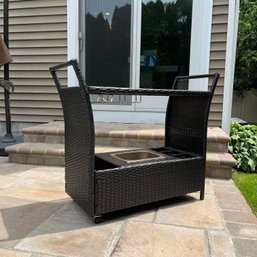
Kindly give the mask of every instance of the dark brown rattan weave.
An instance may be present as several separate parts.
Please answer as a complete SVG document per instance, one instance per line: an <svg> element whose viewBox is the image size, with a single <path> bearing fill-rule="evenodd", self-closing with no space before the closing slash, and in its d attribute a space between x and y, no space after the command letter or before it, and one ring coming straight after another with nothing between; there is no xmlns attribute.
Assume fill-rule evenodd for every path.
<svg viewBox="0 0 257 257"><path fill-rule="evenodd" d="M206 92L199 92L183 90L131 89L87 87L81 74L76 59L71 61L49 68L61 98L64 113L65 129L65 172L66 192L94 218L100 215L127 208L170 198L197 191L201 192L200 199L204 198L205 165L206 153L206 138L208 117L211 100L220 74L214 74L197 76L177 77L174 83L173 88L181 81L202 78L213 79L210 91ZM94 153L94 122L89 94L153 95L164 95L169 96L166 115L165 134L165 149L175 149L179 151L188 153L186 158L181 157L145 162L137 162L118 166L101 158ZM62 88L57 76L57 70L72 65L74 69L79 82L79 87ZM161 149L151 149L157 151Z"/></svg>

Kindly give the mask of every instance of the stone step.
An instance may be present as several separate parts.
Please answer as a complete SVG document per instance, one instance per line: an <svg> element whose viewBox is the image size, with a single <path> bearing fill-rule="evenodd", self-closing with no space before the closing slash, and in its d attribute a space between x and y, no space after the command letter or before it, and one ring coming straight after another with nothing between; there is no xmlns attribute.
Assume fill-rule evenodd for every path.
<svg viewBox="0 0 257 257"><path fill-rule="evenodd" d="M34 143L23 143L17 144L6 148L6 150L9 154L9 162L28 164L46 165L53 166L64 166L64 145L62 144L35 143ZM96 147L95 152L98 153L126 150L128 148L99 146L100 147Z"/></svg>
<svg viewBox="0 0 257 257"><path fill-rule="evenodd" d="M163 145L164 137L164 130L163 125L135 124L106 123L105 123L96 123L95 126L96 145L119 147L137 148L154 147L159 147ZM64 123L59 121L49 123L27 128L23 129L24 138L24 142L39 143L64 144ZM208 128L207 139L207 151L210 152L221 152L219 153L227 152L228 148L229 136L221 129L216 127L214 128Z"/></svg>
<svg viewBox="0 0 257 257"><path fill-rule="evenodd" d="M21 143L21 144L10 146L6 150L9 154L9 161L11 162L27 164L45 165L54 166L64 166L64 144L31 143ZM230 178L232 173L232 168L235 164L233 157L227 153L207 153L206 168L206 175L213 177L226 178ZM96 153L118 151L129 149L124 147L116 147L96 146Z"/></svg>
<svg viewBox="0 0 257 257"><path fill-rule="evenodd" d="M22 130L24 141L24 142L29 143L29 142L34 143L42 143L59 144L63 144L64 142L64 123L61 121L54 121L56 122L52 122L34 126L30 127L24 128Z"/></svg>

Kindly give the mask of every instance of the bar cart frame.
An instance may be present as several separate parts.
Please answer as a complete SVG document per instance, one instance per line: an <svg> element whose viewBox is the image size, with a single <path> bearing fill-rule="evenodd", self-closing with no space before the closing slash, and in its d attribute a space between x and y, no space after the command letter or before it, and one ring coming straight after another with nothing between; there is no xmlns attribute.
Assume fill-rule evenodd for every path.
<svg viewBox="0 0 257 257"><path fill-rule="evenodd" d="M50 68L50 71L55 83L61 99L64 114L65 130L65 185L66 191L74 201L78 203L92 217L96 223L101 221L102 215L123 209L171 198L193 192L200 191L200 200L204 199L207 127L210 105L219 77L219 73L206 75L177 77L171 90L159 89L140 89L93 87L87 86L79 68L77 60L72 60ZM165 156L164 158L118 163L110 158L113 153L103 155L95 153L95 135L93 113L90 98L90 94L103 95L132 95L143 96L148 95L169 96L167 107L165 125L165 141L163 147L153 149L149 151ZM206 77L210 84L209 91L201 91L175 90L176 86L181 82ZM72 65L79 83L79 87L62 87L57 75L58 70Z"/></svg>

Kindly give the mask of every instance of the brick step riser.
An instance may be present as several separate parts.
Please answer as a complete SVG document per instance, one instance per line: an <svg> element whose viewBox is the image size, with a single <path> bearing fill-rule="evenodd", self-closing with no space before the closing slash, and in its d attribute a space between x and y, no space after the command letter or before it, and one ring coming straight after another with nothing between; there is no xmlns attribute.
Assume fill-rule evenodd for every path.
<svg viewBox="0 0 257 257"><path fill-rule="evenodd" d="M27 154L18 154L10 153L9 156L9 161L14 163L29 164L41 165L54 166L64 166L64 157L62 156L46 156ZM208 161L207 160L206 167L206 176L210 177L230 179L232 174L232 168L230 167L222 166L216 167L218 166L212 166L208 165Z"/></svg>
<svg viewBox="0 0 257 257"><path fill-rule="evenodd" d="M163 140L136 139L128 138L108 137L96 137L96 145L106 146L121 147L144 148L149 147L147 148L152 148L159 147L163 146ZM64 136L62 135L50 135L28 134L24 134L24 142L39 143L64 144ZM223 153L228 151L227 144L222 142L217 143L212 142L208 142L207 145L207 150L208 152L212 152Z"/></svg>
<svg viewBox="0 0 257 257"><path fill-rule="evenodd" d="M232 171L233 169L232 167L222 166L216 167L218 166L208 166L207 164L206 171L206 176L216 178L231 179L232 175Z"/></svg>

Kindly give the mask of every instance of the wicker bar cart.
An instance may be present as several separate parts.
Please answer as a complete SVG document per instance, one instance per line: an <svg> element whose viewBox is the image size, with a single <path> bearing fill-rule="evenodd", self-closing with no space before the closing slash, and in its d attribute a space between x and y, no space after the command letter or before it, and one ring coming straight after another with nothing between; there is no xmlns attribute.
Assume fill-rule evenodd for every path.
<svg viewBox="0 0 257 257"><path fill-rule="evenodd" d="M212 74L196 76L176 77L172 90L158 89L139 89L92 87L86 85L82 76L76 60L71 60L49 69L54 80L62 102L65 126L65 183L66 191L74 201L87 211L89 215L93 217L95 222L99 222L104 214L110 213L119 210L179 196L193 192L200 191L200 200L204 198L206 150L207 126L210 105L219 76L219 74ZM95 135L93 115L90 98L93 95L105 95L169 96L167 107L165 126L165 141L162 148L142 149L103 154L95 154ZM57 75L59 69L65 68L72 65L79 82L79 87L62 87ZM209 91L187 91L189 90L174 89L181 83L204 78L209 85Z"/></svg>

